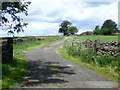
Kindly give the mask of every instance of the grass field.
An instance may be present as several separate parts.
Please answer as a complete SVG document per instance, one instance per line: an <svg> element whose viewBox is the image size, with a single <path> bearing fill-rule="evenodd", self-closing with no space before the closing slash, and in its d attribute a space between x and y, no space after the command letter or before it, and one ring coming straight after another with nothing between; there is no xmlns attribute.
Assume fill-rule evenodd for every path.
<svg viewBox="0 0 120 90"><path fill-rule="evenodd" d="M55 36L57 37L52 37L48 36L50 37L38 37L44 40L34 40L34 38L37 38L35 37L31 37L29 38L33 38L33 40L28 42L20 43L19 43L15 45L14 46L14 51L26 50L30 50L41 47L48 44L58 40L63 39L63 37L61 37L57 36L59 37Z"/></svg>
<svg viewBox="0 0 120 90"><path fill-rule="evenodd" d="M69 60L74 63L80 65L84 66L93 70L108 78L112 79L114 81L120 82L119 77L118 79L119 75L119 72L120 70L118 66L119 65L118 61L119 63L119 58L120 58L118 55L117 57L111 56L98 56L91 50L93 49L86 49L82 43L80 42L84 42L87 39L94 40L99 39L103 42L107 42L116 41L117 43L118 39L118 36L73 36L71 37L66 37L66 40L64 44L60 49L59 47L59 52L61 55L62 56L68 60ZM94 62L93 60L94 58Z"/></svg>
<svg viewBox="0 0 120 90"><path fill-rule="evenodd" d="M40 37L45 39L41 40L35 40L22 43L17 44L13 46L14 50L14 58L11 63L2 65L3 76L2 77L2 88L4 89L9 88L18 82L19 82L23 79L22 78L27 71L28 64L27 63L24 59L23 56L24 58L24 53L23 55L22 51L36 49L34 48L38 48L51 43L58 40L62 39L62 37ZM34 37L29 37L32 38L36 38Z"/></svg>
<svg viewBox="0 0 120 90"><path fill-rule="evenodd" d="M72 36L75 38L79 39L81 41L86 41L84 40L89 39L94 41L94 40L98 39L102 42L109 42L114 41L118 42L119 38L118 40L119 36L98 36L100 35L96 36L91 36L87 35L89 36Z"/></svg>

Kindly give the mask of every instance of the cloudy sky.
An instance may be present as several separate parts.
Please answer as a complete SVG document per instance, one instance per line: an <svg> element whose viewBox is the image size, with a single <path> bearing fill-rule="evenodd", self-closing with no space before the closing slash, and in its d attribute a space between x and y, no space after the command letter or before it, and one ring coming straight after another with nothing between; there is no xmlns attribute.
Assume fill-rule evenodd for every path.
<svg viewBox="0 0 120 90"><path fill-rule="evenodd" d="M78 34L83 32L86 31L91 31L96 27L94 26L99 25L101 26L105 20L110 19L111 19L117 23L118 25L118 1L116 0L109 0L105 2L104 1L106 0L103 0L103 2L99 0L89 0L89 3L88 0L84 0L84 2L80 0L31 0L32 2L30 6L28 11L29 15L27 16L22 16L22 17L26 23L27 22L30 24L26 27L28 28L24 28L24 32L15 35L23 36L27 36L44 35L62 35L58 33L60 22L61 24L63 20L68 20L73 23L73 25L77 27L79 31ZM6 36L6 32L0 30L0 35L5 36Z"/></svg>

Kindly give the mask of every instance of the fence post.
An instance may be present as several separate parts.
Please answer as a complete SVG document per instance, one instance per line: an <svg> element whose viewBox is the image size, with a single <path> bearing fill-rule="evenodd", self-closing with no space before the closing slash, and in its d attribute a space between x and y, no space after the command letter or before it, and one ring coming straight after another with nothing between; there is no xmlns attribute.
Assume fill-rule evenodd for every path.
<svg viewBox="0 0 120 90"><path fill-rule="evenodd" d="M100 47L100 43L101 43L99 39L98 39L94 41L93 45L93 49L96 54L97 52Z"/></svg>
<svg viewBox="0 0 120 90"><path fill-rule="evenodd" d="M12 59L13 61L13 39L14 38L10 37L8 39L7 37L7 42L4 44L3 42L2 49L2 64L10 63L11 61Z"/></svg>
<svg viewBox="0 0 120 90"><path fill-rule="evenodd" d="M2 64L2 39L0 37L0 64Z"/></svg>

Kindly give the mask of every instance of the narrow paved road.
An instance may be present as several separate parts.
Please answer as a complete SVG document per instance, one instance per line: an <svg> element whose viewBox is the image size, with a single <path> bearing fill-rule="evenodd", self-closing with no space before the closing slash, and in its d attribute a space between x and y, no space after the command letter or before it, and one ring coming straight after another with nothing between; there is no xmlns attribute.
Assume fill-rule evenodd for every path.
<svg viewBox="0 0 120 90"><path fill-rule="evenodd" d="M25 52L26 54L25 59L29 62L30 66L28 70L29 70L27 74L26 74L20 87L24 87L29 88L31 87L36 88L113 88L118 86L119 85L115 82L113 82L101 76L97 73L91 70L81 66L74 64L67 60L63 58L58 54L57 49L59 46L63 44L63 40L61 40L45 46L41 48Z"/></svg>

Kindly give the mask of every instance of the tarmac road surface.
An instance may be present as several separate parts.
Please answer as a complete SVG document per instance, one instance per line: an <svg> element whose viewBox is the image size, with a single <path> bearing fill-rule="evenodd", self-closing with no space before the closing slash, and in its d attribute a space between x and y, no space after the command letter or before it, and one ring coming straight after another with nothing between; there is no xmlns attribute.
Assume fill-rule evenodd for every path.
<svg viewBox="0 0 120 90"><path fill-rule="evenodd" d="M15 87L30 88L116 88L118 87L118 83L105 78L106 77L103 77L99 74L91 70L81 66L74 64L71 62L61 57L58 53L57 48L61 45L63 44L64 40L61 40L45 46L40 48L29 51L24 51L26 55L25 58L28 62L30 66L29 65L28 72L23 79L22 83L15 86L14 89Z"/></svg>

